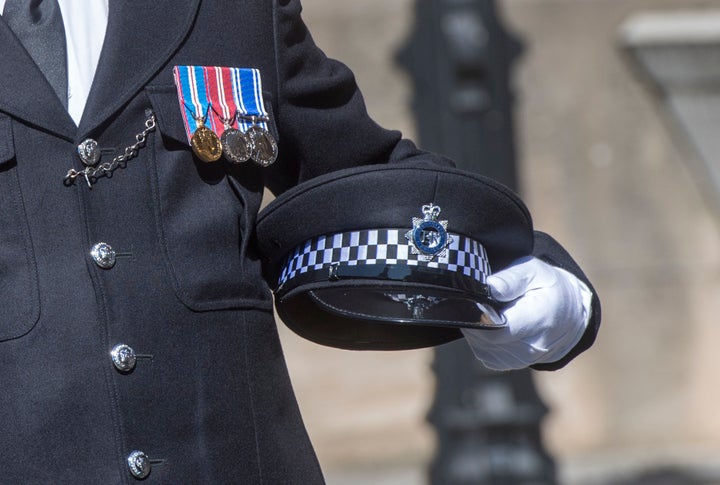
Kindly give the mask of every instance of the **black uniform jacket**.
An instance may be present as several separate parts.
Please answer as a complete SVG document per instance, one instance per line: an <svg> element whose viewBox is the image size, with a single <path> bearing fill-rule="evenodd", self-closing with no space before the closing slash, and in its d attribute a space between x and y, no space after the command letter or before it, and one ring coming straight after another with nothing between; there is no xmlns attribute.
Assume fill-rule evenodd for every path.
<svg viewBox="0 0 720 485"><path fill-rule="evenodd" d="M312 176L348 166L425 158L430 163L448 163L443 158L420 152L396 132L384 131L369 119L350 70L319 52L301 21L298 0L152 0L111 0L108 28L96 76L80 126L76 127L39 71L4 22L0 21L3 72L0 84L0 422L0 483L134 483L126 462L131 451L140 450L152 459L151 483L230 483L301 484L322 483L322 476L296 406L273 320L271 294L261 276L261 263L253 241L253 228L265 183L277 193ZM200 163L188 147L172 75L175 64L259 68L262 78L264 99L279 146L279 160L266 170L251 162L238 166ZM158 124L136 156L96 181L90 190L82 176L71 185L62 181L69 168L82 169L76 146L87 138L97 140L106 163L134 144L151 111ZM536 247L539 255L584 277L558 245L544 237ZM118 344L130 345L139 356L133 370L121 373L111 362L110 352ZM89 254L97 242L106 242L118 253L114 267L103 270ZM590 345L595 333L594 323L584 340L566 360Z"/></svg>

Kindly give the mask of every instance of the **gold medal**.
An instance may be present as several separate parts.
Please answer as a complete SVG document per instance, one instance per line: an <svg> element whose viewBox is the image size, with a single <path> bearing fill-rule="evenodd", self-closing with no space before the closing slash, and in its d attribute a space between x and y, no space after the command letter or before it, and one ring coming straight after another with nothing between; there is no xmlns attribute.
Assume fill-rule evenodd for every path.
<svg viewBox="0 0 720 485"><path fill-rule="evenodd" d="M212 105L210 104L205 112L204 116L192 115L197 124L197 127L190 140L190 144L193 151L198 158L204 162L210 163L218 160L222 155L222 146L219 137L210 129L205 126L207 117Z"/></svg>
<svg viewBox="0 0 720 485"><path fill-rule="evenodd" d="M211 130L202 124L199 124L198 128L193 134L190 143L193 151L200 160L208 163L217 161L222 156L222 147L221 142L217 135Z"/></svg>

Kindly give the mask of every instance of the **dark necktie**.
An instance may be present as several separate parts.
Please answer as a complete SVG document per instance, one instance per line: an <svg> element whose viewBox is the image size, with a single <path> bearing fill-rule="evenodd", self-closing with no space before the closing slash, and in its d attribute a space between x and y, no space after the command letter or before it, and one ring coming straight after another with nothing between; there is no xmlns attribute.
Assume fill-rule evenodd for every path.
<svg viewBox="0 0 720 485"><path fill-rule="evenodd" d="M3 13L3 18L18 38L43 73L66 108L68 92L66 43L64 27L61 13L57 0L7 0Z"/></svg>

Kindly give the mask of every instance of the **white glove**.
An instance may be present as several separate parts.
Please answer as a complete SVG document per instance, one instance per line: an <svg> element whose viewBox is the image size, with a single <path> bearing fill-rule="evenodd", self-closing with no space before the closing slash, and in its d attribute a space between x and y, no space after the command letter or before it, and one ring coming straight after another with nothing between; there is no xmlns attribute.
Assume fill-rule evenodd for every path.
<svg viewBox="0 0 720 485"><path fill-rule="evenodd" d="M498 302L508 302L499 313L508 325L497 329L461 329L474 354L486 367L496 370L520 369L536 363L550 363L561 359L579 342L588 324L591 314L592 293L584 283L567 271L550 265L534 257L519 259L508 267L491 276L487 280L491 295Z"/></svg>

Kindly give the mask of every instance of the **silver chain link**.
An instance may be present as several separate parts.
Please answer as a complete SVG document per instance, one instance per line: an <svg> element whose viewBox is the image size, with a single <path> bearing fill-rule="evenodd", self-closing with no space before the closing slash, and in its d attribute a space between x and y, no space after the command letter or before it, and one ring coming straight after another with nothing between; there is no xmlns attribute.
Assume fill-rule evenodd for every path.
<svg viewBox="0 0 720 485"><path fill-rule="evenodd" d="M64 178L65 185L72 185L78 177L83 177L87 183L88 187L92 189L92 184L99 178L103 176L111 177L114 170L136 156L140 148L144 147L146 143L148 134L156 129L156 118L154 113L150 112L145 122L145 128L142 132L135 135L135 143L126 147L122 154L118 155L108 162L102 163L95 167L88 167L78 171L73 168L69 170Z"/></svg>

